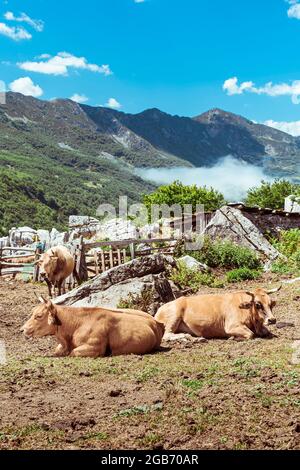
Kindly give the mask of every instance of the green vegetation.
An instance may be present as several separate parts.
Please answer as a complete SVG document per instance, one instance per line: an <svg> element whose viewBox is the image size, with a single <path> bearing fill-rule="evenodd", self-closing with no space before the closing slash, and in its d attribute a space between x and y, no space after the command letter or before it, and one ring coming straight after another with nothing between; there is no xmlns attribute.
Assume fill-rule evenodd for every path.
<svg viewBox="0 0 300 470"><path fill-rule="evenodd" d="M215 278L214 274L208 273L202 273L195 269L191 269L187 267L182 263L178 262L178 267L171 272L170 278L179 288L183 290L189 288L194 294L199 290L200 286L219 287L223 287L223 283Z"/></svg>
<svg viewBox="0 0 300 470"><path fill-rule="evenodd" d="M146 188L150 190L154 187L132 174L117 163L105 159L89 157L60 150L52 157L19 155L6 152L0 152L0 234L6 234L11 227L21 225L29 225L35 228L51 229L54 225L57 229L66 229L69 215L81 214L95 216L99 203L108 202L117 205L119 195L127 194L130 202L136 202L141 192Z"/></svg>
<svg viewBox="0 0 300 470"><path fill-rule="evenodd" d="M254 280L260 278L262 273L261 271L247 268L248 267L242 267L244 268L240 268L229 271L226 275L227 281L231 283L244 281L247 280Z"/></svg>
<svg viewBox="0 0 300 470"><path fill-rule="evenodd" d="M143 197L143 202L151 215L151 205L161 205L165 204L169 206L176 204L180 205L183 208L186 204L192 205L193 210L195 213L197 204L203 204L206 211L211 211L219 208L226 203L225 202L224 196L218 191L212 188L202 187L198 187L195 185L187 186L178 181L176 181L171 184L159 187L156 191Z"/></svg>
<svg viewBox="0 0 300 470"><path fill-rule="evenodd" d="M140 310L146 312L150 309L149 308L153 302L153 294L152 289L145 289L141 294L137 295L130 293L126 299L121 299L117 307L123 309L135 309Z"/></svg>
<svg viewBox="0 0 300 470"><path fill-rule="evenodd" d="M278 209L282 209L284 205L285 198L292 195L297 197L298 196L300 197L300 184L294 184L284 179L278 179L271 183L264 181L262 181L260 186L249 189L245 202L248 206L257 206L265 208Z"/></svg>
<svg viewBox="0 0 300 470"><path fill-rule="evenodd" d="M189 252L190 255L195 257L199 261L206 264L212 268L227 268L225 269L240 268L257 269L261 267L260 261L255 252L250 249L235 244L228 240L222 241L221 240L213 241L207 236L204 241L204 244L201 250L196 252Z"/></svg>
<svg viewBox="0 0 300 470"><path fill-rule="evenodd" d="M279 252L283 254L285 258L278 259L272 266L272 272L280 274L300 274L300 229L292 229L287 231L282 231L278 240L273 239L272 242L275 247Z"/></svg>

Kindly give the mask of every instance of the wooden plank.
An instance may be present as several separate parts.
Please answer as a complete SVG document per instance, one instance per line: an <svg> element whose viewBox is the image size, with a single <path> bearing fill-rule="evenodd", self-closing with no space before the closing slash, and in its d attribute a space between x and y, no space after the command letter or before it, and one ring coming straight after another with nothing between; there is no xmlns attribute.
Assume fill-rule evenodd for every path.
<svg viewBox="0 0 300 470"><path fill-rule="evenodd" d="M113 252L111 249L109 252L109 262L110 268L113 268L114 267L113 256Z"/></svg>
<svg viewBox="0 0 300 470"><path fill-rule="evenodd" d="M121 265L122 264L121 255L121 250L119 249L118 248L117 253L118 265Z"/></svg>
<svg viewBox="0 0 300 470"><path fill-rule="evenodd" d="M94 254L94 259L95 271L98 276L99 273L99 269L98 256L96 251Z"/></svg>
<svg viewBox="0 0 300 470"><path fill-rule="evenodd" d="M131 243L129 247L130 249L130 253L132 261L135 257L135 244L133 243Z"/></svg>
<svg viewBox="0 0 300 470"><path fill-rule="evenodd" d="M177 239L175 238L159 238L157 239L134 239L118 241L108 241L102 242L88 243L84 245L85 250L86 252L94 248L106 247L110 246L115 247L123 247L128 246L131 244L163 243L166 242L177 241Z"/></svg>
<svg viewBox="0 0 300 470"><path fill-rule="evenodd" d="M103 250L100 251L101 263L101 272L104 272L105 270L105 258Z"/></svg>
<svg viewBox="0 0 300 470"><path fill-rule="evenodd" d="M2 247L2 251L20 251L24 252L35 253L35 249L18 247Z"/></svg>

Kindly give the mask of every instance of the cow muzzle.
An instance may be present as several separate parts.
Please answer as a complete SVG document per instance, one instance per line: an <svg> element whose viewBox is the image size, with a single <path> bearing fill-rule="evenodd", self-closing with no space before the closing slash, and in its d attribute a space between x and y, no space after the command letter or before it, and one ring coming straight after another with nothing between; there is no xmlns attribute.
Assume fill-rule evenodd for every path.
<svg viewBox="0 0 300 470"><path fill-rule="evenodd" d="M272 317L274 318L268 318L266 322L267 322L267 326L268 325L276 324L276 318Z"/></svg>

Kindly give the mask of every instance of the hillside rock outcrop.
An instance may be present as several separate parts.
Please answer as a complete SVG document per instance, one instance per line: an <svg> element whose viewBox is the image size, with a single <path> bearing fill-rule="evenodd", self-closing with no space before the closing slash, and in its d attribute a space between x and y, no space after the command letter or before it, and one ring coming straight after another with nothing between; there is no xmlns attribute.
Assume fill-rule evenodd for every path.
<svg viewBox="0 0 300 470"><path fill-rule="evenodd" d="M272 246L257 227L248 218L244 216L240 210L229 206L225 206L215 212L215 215L205 229L205 234L214 239L228 239L235 243L249 248L255 251L266 262L275 260L280 256L279 252Z"/></svg>

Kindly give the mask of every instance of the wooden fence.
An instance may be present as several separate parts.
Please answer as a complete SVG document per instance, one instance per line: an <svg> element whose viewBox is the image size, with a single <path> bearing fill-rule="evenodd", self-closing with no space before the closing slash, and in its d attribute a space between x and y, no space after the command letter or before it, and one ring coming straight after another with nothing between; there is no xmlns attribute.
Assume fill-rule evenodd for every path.
<svg viewBox="0 0 300 470"><path fill-rule="evenodd" d="M157 239L133 239L122 241L111 241L88 243L84 243L82 236L76 243L72 244L69 248L75 260L76 271L78 275L78 279L74 278L73 273L65 282L66 289L72 289L78 282L83 282L109 269L123 264L130 260L138 257L145 256L155 253L172 254L174 253L175 244L177 240L173 238ZM15 247L2 247L0 250L0 276L5 276L9 275L14 277L18 274L22 274L26 277L31 277L35 283L41 281L39 270L39 266L34 264L41 254L38 250L29 248Z"/></svg>
<svg viewBox="0 0 300 470"><path fill-rule="evenodd" d="M170 238L160 239L133 239L121 241L111 241L88 243L82 244L81 259L78 270L81 281L85 281L90 278L109 269L123 264L130 260L138 257L145 256L155 253L172 254L174 253L174 244L178 239ZM94 254L90 254L91 250L94 250Z"/></svg>
<svg viewBox="0 0 300 470"><path fill-rule="evenodd" d="M26 248L18 247L0 247L0 276L4 276L8 275L15 276L20 273L26 273L33 276L34 268L34 263L38 256L35 249Z"/></svg>

